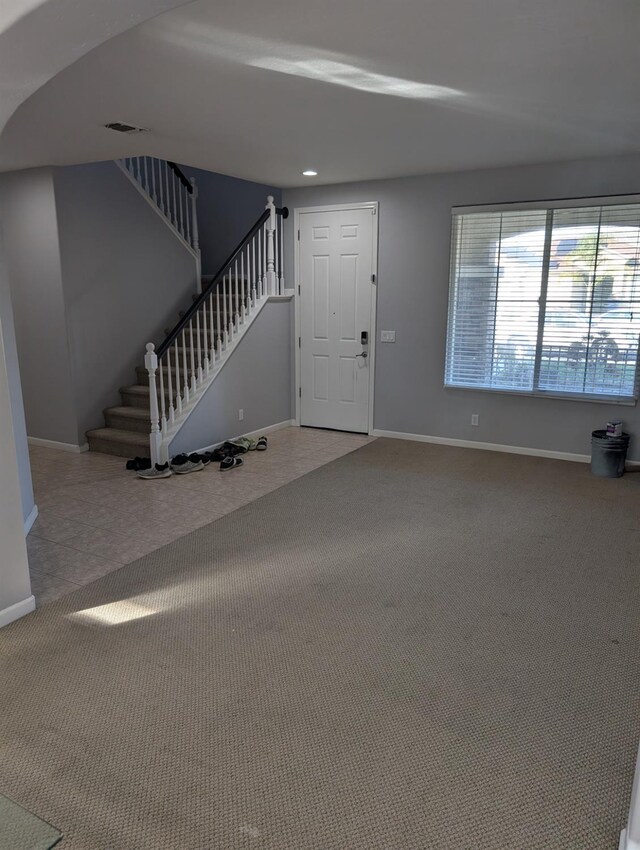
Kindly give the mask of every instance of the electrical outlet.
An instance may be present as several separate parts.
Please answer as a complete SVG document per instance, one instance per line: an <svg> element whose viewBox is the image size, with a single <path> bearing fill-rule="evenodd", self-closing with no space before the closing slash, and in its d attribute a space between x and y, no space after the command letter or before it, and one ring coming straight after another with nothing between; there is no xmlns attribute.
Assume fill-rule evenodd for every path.
<svg viewBox="0 0 640 850"><path fill-rule="evenodd" d="M478 426L479 424L479 415L477 414L472 414L471 418L471 422L472 426Z"/></svg>
<svg viewBox="0 0 640 850"><path fill-rule="evenodd" d="M243 421L244 417L244 411L243 409L239 409L238 415L239 419L239 421Z"/></svg>

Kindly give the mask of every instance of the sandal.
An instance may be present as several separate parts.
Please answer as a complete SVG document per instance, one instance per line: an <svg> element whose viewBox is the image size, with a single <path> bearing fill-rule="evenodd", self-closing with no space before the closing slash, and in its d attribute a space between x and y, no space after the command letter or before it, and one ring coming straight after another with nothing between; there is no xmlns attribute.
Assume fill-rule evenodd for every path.
<svg viewBox="0 0 640 850"><path fill-rule="evenodd" d="M243 459L238 456L228 456L221 461L220 466L220 471L226 471L243 465Z"/></svg>
<svg viewBox="0 0 640 850"><path fill-rule="evenodd" d="M264 451L268 449L267 442L267 436L260 436L257 441L256 446L256 451Z"/></svg>

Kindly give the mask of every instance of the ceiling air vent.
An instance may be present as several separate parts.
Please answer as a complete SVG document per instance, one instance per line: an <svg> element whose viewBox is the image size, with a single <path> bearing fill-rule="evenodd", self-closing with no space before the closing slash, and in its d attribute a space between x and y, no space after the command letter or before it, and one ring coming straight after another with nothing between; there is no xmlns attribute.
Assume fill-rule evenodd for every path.
<svg viewBox="0 0 640 850"><path fill-rule="evenodd" d="M104 126L108 129L123 133L139 133L148 132L147 128L142 128L138 127L128 124L120 122L115 122L111 123L108 123Z"/></svg>

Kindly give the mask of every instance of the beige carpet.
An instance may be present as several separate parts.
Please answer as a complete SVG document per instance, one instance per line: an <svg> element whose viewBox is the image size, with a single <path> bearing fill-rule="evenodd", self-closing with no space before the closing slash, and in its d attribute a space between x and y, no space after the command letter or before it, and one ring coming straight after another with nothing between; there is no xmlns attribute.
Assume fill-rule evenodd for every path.
<svg viewBox="0 0 640 850"><path fill-rule="evenodd" d="M640 473L613 481L593 479L583 465L380 439L0 631L0 790L61 829L60 850L237 850L614 850L626 816L640 723L640 597L638 525Z"/></svg>

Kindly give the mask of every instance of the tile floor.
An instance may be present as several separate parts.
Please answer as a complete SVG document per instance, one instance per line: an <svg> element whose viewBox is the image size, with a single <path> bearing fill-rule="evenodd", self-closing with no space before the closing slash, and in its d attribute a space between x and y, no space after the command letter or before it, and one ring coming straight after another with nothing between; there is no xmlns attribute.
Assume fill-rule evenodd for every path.
<svg viewBox="0 0 640 850"><path fill-rule="evenodd" d="M100 453L73 454L33 446L30 451L34 489L39 515L27 539L33 593L38 605L50 601L129 563L303 475L360 447L374 438L363 435L306 428L289 427L268 435L268 452L246 454L243 467L222 474L215 463L200 472L154 481L144 481L125 469L125 460Z"/></svg>

